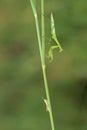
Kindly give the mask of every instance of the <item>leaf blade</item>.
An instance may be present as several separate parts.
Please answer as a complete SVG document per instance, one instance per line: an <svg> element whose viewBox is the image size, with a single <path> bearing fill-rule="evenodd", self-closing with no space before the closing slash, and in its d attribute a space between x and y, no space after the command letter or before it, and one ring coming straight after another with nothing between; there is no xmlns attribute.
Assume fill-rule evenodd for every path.
<svg viewBox="0 0 87 130"><path fill-rule="evenodd" d="M36 0L30 0L30 2L34 15L37 13L36 6Z"/></svg>

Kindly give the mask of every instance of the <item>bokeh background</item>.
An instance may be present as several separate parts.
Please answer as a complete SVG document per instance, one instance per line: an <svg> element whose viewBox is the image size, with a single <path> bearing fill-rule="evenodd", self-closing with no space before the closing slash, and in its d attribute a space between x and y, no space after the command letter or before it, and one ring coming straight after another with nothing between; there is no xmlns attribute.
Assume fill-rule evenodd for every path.
<svg viewBox="0 0 87 130"><path fill-rule="evenodd" d="M41 65L38 47L36 34L35 23L32 11L29 0L0 0L0 129L3 130L50 130L50 123L48 114L46 111L44 101L43 103L42 97L45 97L45 92L43 83L43 79L41 69ZM50 38L50 12L53 11L54 15L56 30L59 40L64 50L63 53L59 54L57 49L54 53L54 59L52 63L49 62L49 59L47 59L47 73L49 85L50 94L52 103L53 111L55 126L56 130L87 130L87 0L45 0L45 5L46 35L47 39L51 39ZM40 2L41 1L37 0L38 6L38 10L39 18L40 20ZM48 45L48 40L46 40L46 47L48 52L49 43Z"/></svg>

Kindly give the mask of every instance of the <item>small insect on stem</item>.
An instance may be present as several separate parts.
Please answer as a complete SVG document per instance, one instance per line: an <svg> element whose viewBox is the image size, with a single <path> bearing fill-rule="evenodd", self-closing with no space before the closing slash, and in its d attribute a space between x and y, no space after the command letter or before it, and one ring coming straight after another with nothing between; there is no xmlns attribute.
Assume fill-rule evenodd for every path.
<svg viewBox="0 0 87 130"><path fill-rule="evenodd" d="M46 111L50 112L49 111L48 100L43 98L43 100L46 106Z"/></svg>
<svg viewBox="0 0 87 130"><path fill-rule="evenodd" d="M57 44L55 45L51 45L51 47L50 47L48 52L48 56L50 59L51 62L53 59L53 51L58 48L59 48L59 52L62 52L63 50L57 38L56 34L54 20L52 12L51 15L51 39Z"/></svg>

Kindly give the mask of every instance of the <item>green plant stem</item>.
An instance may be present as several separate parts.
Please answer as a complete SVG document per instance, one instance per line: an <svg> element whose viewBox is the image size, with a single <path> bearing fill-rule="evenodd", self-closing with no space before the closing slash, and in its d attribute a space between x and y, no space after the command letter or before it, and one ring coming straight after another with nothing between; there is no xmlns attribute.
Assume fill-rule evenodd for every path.
<svg viewBox="0 0 87 130"><path fill-rule="evenodd" d="M47 78L46 71L46 67L43 67L43 75L45 88L47 98L49 111L48 110L49 113L51 125L52 130L55 130L54 126L54 122L53 118L52 109L51 105L49 92Z"/></svg>
<svg viewBox="0 0 87 130"><path fill-rule="evenodd" d="M39 27L39 23L36 9L35 10L35 5L34 5L32 0L30 0L30 1L32 8L35 19L36 28L37 34L38 44L40 53L41 63L42 61L42 53L41 40L40 31Z"/></svg>
<svg viewBox="0 0 87 130"><path fill-rule="evenodd" d="M44 19L44 0L41 0L41 15L42 13L41 18L42 28L41 26L42 30L42 35L40 36L39 22L38 21L37 12L35 6L33 2L33 0L30 0L30 1L32 8L35 19L36 27L38 42L39 48L41 61L43 74L44 83L45 87L46 95L48 103L49 111L48 110L49 114L51 125L52 130L55 130L54 126L54 122L53 118L52 109L51 105L49 92L47 78L46 71L45 56L45 26L44 22L45 24ZM41 42L41 38L42 40L42 45Z"/></svg>
<svg viewBox="0 0 87 130"><path fill-rule="evenodd" d="M48 103L49 111L48 110L49 113L51 125L52 130L55 130L54 126L54 122L53 118L52 109L51 105L49 92L47 78L46 69L45 56L45 27L44 14L44 0L41 0L41 15L42 13L41 17L42 29L42 65L43 75L44 83L46 94L47 99Z"/></svg>
<svg viewBox="0 0 87 130"><path fill-rule="evenodd" d="M38 40L39 50L40 52L41 62L43 62L42 58L43 60L42 56L42 52L41 43L40 32L39 28L39 24L38 20L37 15L35 16L36 22L36 27Z"/></svg>
<svg viewBox="0 0 87 130"><path fill-rule="evenodd" d="M42 57L43 61L42 59L43 63L41 64L45 65L45 28L44 15L44 0L41 0L41 25L42 33L41 31L42 35L41 34L42 38Z"/></svg>

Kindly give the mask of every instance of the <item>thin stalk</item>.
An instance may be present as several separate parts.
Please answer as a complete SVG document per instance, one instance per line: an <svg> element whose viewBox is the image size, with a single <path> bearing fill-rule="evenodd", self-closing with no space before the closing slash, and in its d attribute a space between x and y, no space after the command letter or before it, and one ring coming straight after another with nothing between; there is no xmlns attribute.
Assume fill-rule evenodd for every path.
<svg viewBox="0 0 87 130"><path fill-rule="evenodd" d="M36 28L37 32L38 42L40 54L41 62L43 62L42 58L43 60L42 55L41 40L40 33L38 18L37 17L37 13L35 17L36 24Z"/></svg>
<svg viewBox="0 0 87 130"><path fill-rule="evenodd" d="M39 22L38 21L37 12L35 6L33 2L33 0L30 0L30 1L32 8L35 19L36 27L38 42L39 48L41 61L43 74L44 83L45 87L46 95L48 103L49 110L49 114L51 125L52 130L55 130L54 125L53 117L51 105L49 92L47 78L46 71L45 56L45 26L44 22L45 24L44 19L44 0L41 0L41 15L42 13L41 18L42 28L41 26L42 30L42 35L40 36ZM42 40L42 45L41 42L41 38Z"/></svg>
<svg viewBox="0 0 87 130"><path fill-rule="evenodd" d="M45 65L45 28L44 15L44 0L41 0L41 25L42 33L41 31L42 35L41 34L42 38L42 55L43 61L43 65Z"/></svg>
<svg viewBox="0 0 87 130"><path fill-rule="evenodd" d="M36 28L37 34L37 36L39 48L41 61L42 63L42 53L41 40L40 31L39 27L39 23L37 13L36 8L33 2L33 0L30 0L31 5L35 19Z"/></svg>
<svg viewBox="0 0 87 130"><path fill-rule="evenodd" d="M50 99L50 97L49 92L47 79L46 70L47 69L43 68L43 75L45 88L47 98L48 104L48 109L50 120L52 130L55 130L53 117L51 104Z"/></svg>
<svg viewBox="0 0 87 130"><path fill-rule="evenodd" d="M54 122L53 117L51 104L49 91L48 86L47 76L46 71L45 57L45 27L44 14L44 0L41 0L41 15L42 13L41 17L42 29L42 65L43 75L44 83L46 94L47 99L48 103L49 111L48 110L49 114L51 125L52 130L55 130L54 126Z"/></svg>

